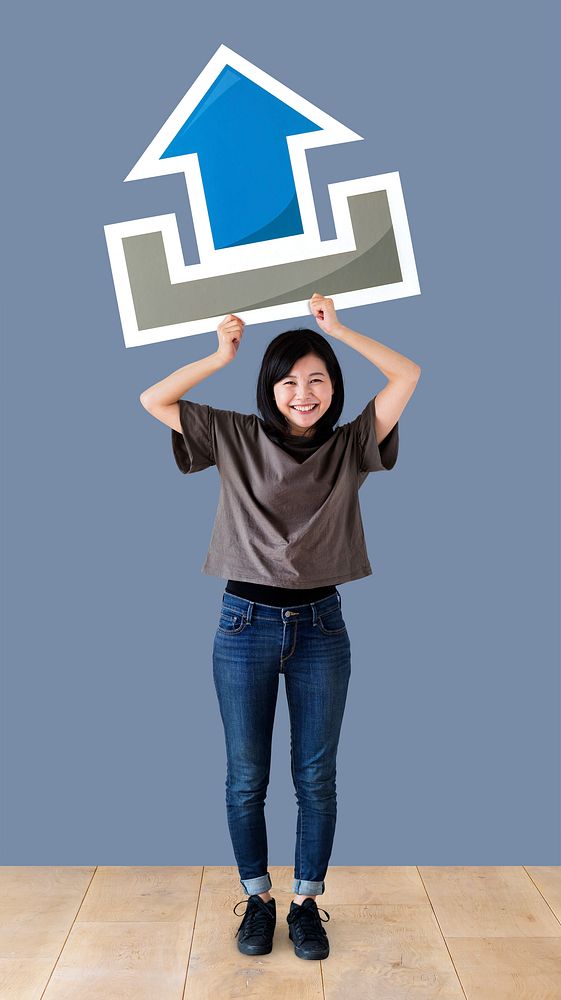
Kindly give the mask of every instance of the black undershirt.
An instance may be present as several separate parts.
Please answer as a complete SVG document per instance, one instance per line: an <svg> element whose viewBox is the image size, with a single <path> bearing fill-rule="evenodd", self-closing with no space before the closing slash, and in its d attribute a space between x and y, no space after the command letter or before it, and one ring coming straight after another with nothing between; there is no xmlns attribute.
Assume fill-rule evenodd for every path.
<svg viewBox="0 0 561 1000"><path fill-rule="evenodd" d="M318 588L306 589L297 589L283 588L243 581L227 580L226 591L248 600L277 607L284 607L313 602L336 593L335 584Z"/></svg>

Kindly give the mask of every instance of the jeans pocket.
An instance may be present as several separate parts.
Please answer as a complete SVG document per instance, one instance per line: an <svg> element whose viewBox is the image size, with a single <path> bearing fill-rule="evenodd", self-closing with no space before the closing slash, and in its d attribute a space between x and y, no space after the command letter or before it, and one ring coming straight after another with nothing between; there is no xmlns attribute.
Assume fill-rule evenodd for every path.
<svg viewBox="0 0 561 1000"><path fill-rule="evenodd" d="M321 631L327 635L337 635L346 632L346 625L343 618L342 612L340 607L335 607L323 612L318 615L318 623Z"/></svg>
<svg viewBox="0 0 561 1000"><path fill-rule="evenodd" d="M247 619L243 613L230 608L222 607L218 624L218 631L223 634L232 635L241 633L248 624Z"/></svg>

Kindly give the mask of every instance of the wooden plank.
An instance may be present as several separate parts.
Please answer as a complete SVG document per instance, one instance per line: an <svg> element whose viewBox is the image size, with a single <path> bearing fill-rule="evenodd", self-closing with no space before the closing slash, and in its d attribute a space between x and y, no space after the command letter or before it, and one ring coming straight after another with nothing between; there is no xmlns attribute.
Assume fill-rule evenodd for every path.
<svg viewBox="0 0 561 1000"><path fill-rule="evenodd" d="M326 1000L347 1000L353 996L364 1000L437 1000L466 1000L448 951L416 866L398 867L331 867L325 884L336 903L328 904L328 891L323 898L331 918L326 927L330 938L331 952L329 958L321 963Z"/></svg>
<svg viewBox="0 0 561 1000"><path fill-rule="evenodd" d="M181 1000L195 921L203 868L198 867L99 867L44 994L44 1000L137 1000Z"/></svg>
<svg viewBox="0 0 561 1000"><path fill-rule="evenodd" d="M514 1000L561 1000L561 925L523 867L419 868L463 987L469 1000Z"/></svg>
<svg viewBox="0 0 561 1000"><path fill-rule="evenodd" d="M546 866L542 867L530 866L525 866L527 873L538 889L555 915L561 924L561 867Z"/></svg>
<svg viewBox="0 0 561 1000"><path fill-rule="evenodd" d="M32 866L8 866L0 868L0 996L6 1000L37 1000L46 985L84 898L95 871L95 866L80 867Z"/></svg>
<svg viewBox="0 0 561 1000"><path fill-rule="evenodd" d="M453 938L450 943L450 949L464 989L469 1000L548 1000L561 1000L561 938L492 937L488 938Z"/></svg>
<svg viewBox="0 0 561 1000"><path fill-rule="evenodd" d="M443 934L447 941L454 937L536 937L559 936L561 926L523 867L420 867L419 871L432 903Z"/></svg>

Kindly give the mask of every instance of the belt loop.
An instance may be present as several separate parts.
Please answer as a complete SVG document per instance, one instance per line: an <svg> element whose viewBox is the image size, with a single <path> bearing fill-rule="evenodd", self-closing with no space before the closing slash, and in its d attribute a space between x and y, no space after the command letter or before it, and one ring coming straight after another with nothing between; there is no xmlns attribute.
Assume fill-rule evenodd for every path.
<svg viewBox="0 0 561 1000"><path fill-rule="evenodd" d="M341 608L341 597L338 591L336 591L338 600L339 608Z"/></svg>
<svg viewBox="0 0 561 1000"><path fill-rule="evenodd" d="M246 614L247 622L251 623L252 612L254 605L255 602L251 601L248 601L248 605L246 610Z"/></svg>
<svg viewBox="0 0 561 1000"><path fill-rule="evenodd" d="M316 604L315 602L311 602L312 612L312 624L314 627L317 623L317 613Z"/></svg>

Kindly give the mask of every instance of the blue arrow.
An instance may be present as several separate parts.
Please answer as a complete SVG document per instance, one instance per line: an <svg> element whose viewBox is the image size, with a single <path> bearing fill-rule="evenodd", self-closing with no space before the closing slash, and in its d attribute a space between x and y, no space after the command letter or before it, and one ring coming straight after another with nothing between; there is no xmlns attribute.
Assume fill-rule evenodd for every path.
<svg viewBox="0 0 561 1000"><path fill-rule="evenodd" d="M286 140L286 136L321 130L319 126L229 66L225 66L206 94L177 133L160 159L194 153L198 155L215 249L254 243L304 233Z"/></svg>

